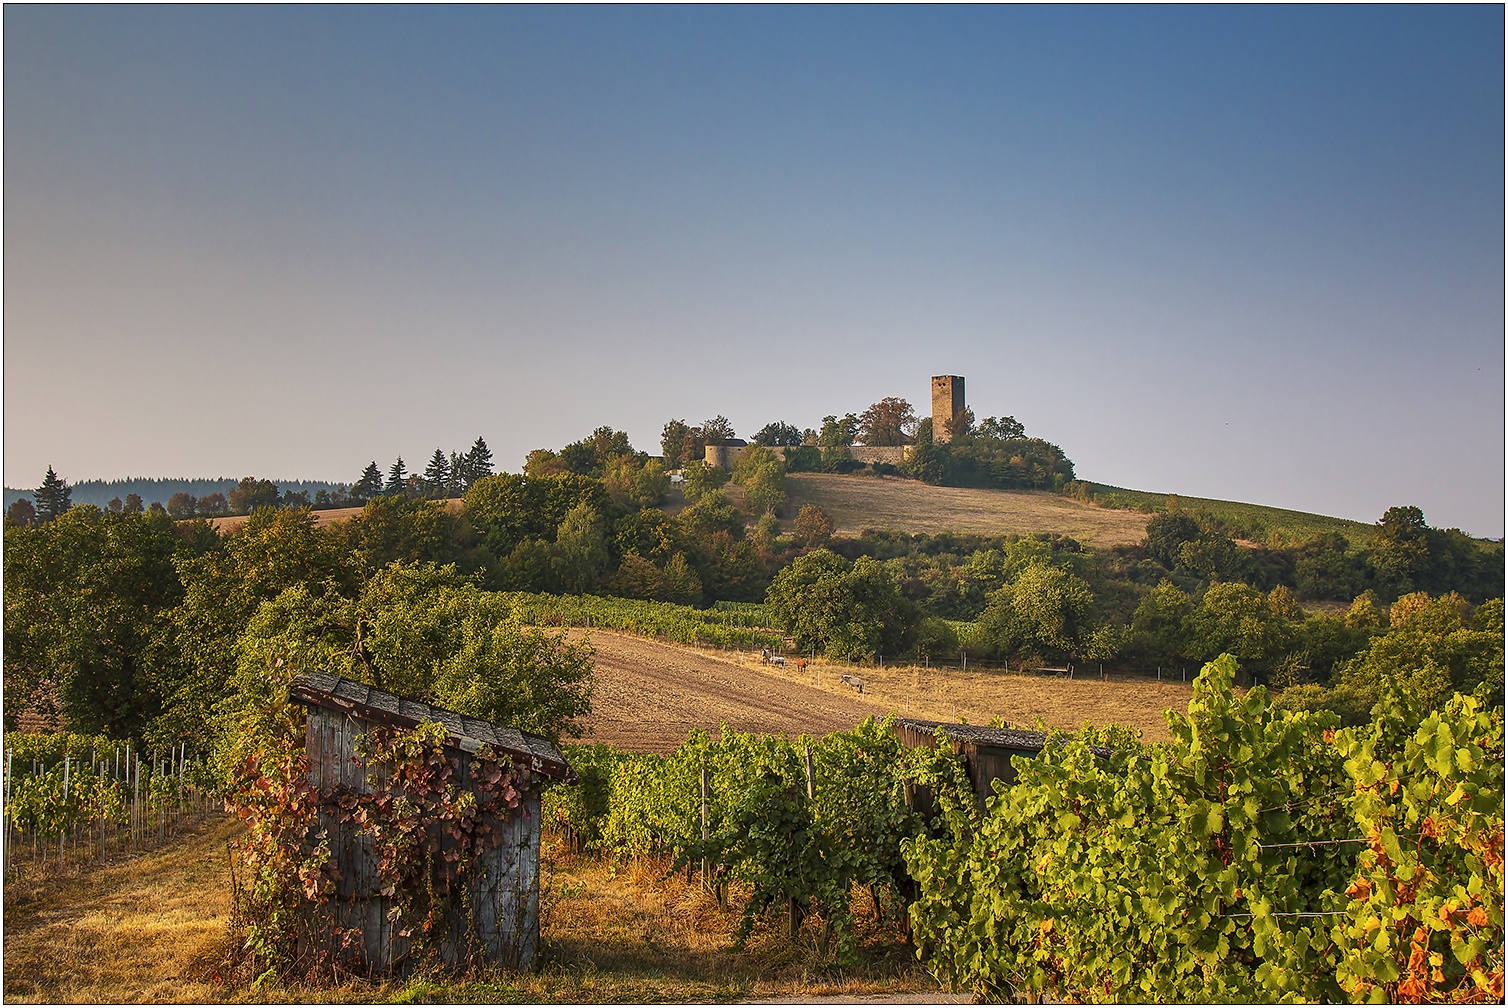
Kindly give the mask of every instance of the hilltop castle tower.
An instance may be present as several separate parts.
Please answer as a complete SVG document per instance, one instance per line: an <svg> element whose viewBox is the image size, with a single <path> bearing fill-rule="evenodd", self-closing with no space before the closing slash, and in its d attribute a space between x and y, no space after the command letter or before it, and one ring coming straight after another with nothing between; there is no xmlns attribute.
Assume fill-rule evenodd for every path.
<svg viewBox="0 0 1508 1008"><path fill-rule="evenodd" d="M960 376L932 376L932 407L933 439L935 443L946 443L950 438L946 425L961 414L965 408L964 378Z"/></svg>

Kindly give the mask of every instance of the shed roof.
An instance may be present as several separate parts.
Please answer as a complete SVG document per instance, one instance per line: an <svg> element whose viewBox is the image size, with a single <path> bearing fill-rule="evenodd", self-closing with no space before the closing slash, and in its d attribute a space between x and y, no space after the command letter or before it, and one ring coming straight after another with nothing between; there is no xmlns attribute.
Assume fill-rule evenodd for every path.
<svg viewBox="0 0 1508 1008"><path fill-rule="evenodd" d="M510 727L456 713L419 701L386 692L358 681L319 671L305 670L294 678L287 689L290 702L336 710L377 723L410 728L422 722L439 722L449 733L445 744L466 752L476 752L483 744L520 760L532 770L559 779L574 780L576 774L557 747L548 739Z"/></svg>
<svg viewBox="0 0 1508 1008"><path fill-rule="evenodd" d="M1025 730L907 719L897 719L896 724L922 734L931 735L940 727L944 735L956 742L999 747L1038 753L1045 747L1048 737L1046 733ZM1114 751L1110 748L1091 745L1087 749L1095 755L1108 758Z"/></svg>

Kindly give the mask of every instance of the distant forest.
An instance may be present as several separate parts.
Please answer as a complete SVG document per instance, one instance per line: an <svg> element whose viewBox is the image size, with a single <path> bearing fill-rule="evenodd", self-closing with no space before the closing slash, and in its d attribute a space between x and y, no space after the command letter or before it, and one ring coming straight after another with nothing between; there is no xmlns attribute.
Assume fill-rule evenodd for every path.
<svg viewBox="0 0 1508 1008"><path fill-rule="evenodd" d="M186 493L198 498L218 493L227 496L241 481L235 478L201 479L170 479L129 478L109 481L89 480L70 485L72 505L87 504L105 508L112 499L125 500L129 494L137 494L147 507L157 501L165 506L175 493ZM311 500L320 489L331 495L338 489L344 489L346 484L316 481L274 480L280 491L297 493L306 492ZM16 489L5 487L3 508L7 509L20 498L31 502L34 489Z"/></svg>

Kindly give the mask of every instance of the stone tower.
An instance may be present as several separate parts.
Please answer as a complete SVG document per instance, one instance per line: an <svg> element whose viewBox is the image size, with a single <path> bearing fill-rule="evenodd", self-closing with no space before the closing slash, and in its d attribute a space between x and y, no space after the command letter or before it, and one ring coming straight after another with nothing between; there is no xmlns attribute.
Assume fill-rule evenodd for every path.
<svg viewBox="0 0 1508 1008"><path fill-rule="evenodd" d="M960 376L932 376L932 405L933 439L935 443L945 443L950 439L946 424L964 412L965 405L964 378Z"/></svg>

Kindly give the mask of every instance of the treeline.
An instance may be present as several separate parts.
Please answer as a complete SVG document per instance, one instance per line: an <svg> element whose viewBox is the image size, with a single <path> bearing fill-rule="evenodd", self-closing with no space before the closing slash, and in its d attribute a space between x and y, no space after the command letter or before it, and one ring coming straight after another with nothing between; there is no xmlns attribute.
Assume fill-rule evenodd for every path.
<svg viewBox="0 0 1508 1008"><path fill-rule="evenodd" d="M178 520L249 514L258 507L308 507L319 511L360 507L376 497L386 496L413 499L444 499L458 497L478 479L492 474L492 454L480 436L468 452L444 454L438 447L423 473L410 473L400 455L390 467L385 478L374 459L352 485L314 481L276 481L250 476L238 480L205 480L135 479L85 482L71 486L50 468L41 486L31 492L6 489L6 521L16 526L50 521L74 504L89 504L111 512L136 514L156 508Z"/></svg>
<svg viewBox="0 0 1508 1008"><path fill-rule="evenodd" d="M217 494L226 499L241 481L233 478L195 479L128 478L115 480L85 480L70 485L71 502L107 508L114 499L126 507L133 495L145 511L154 502L164 507L176 494L186 494L197 499ZM307 480L274 480L280 491L305 495L311 502L322 489L327 496L345 488L345 484ZM34 490L8 488L4 489L4 506L7 510L18 500L26 499L34 504Z"/></svg>

